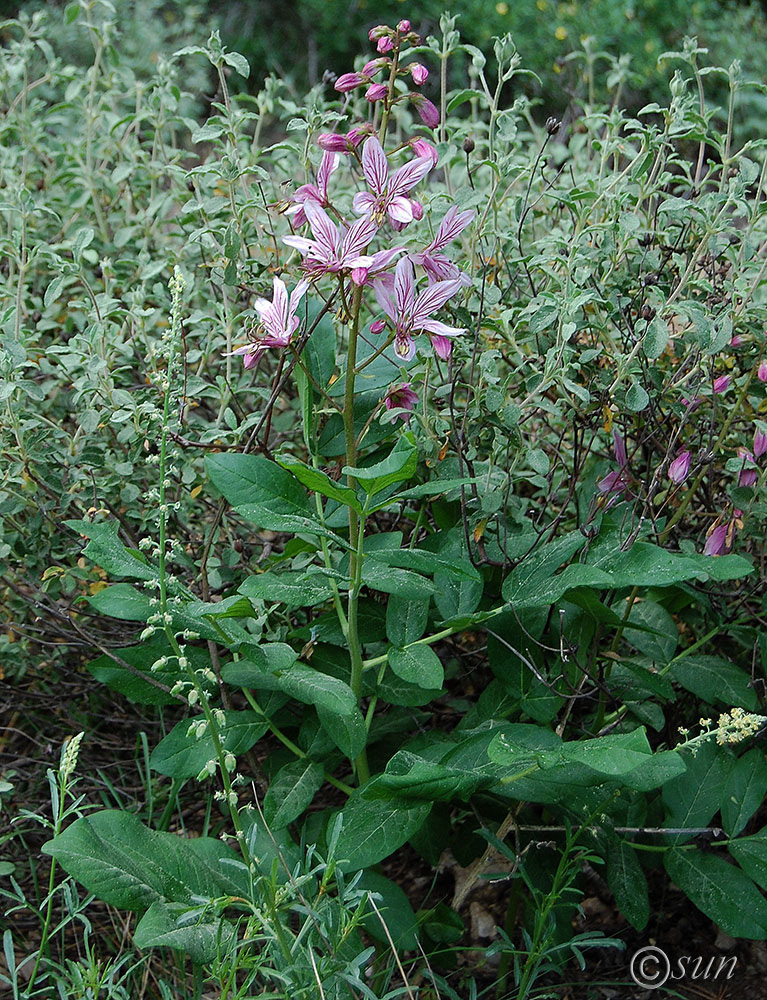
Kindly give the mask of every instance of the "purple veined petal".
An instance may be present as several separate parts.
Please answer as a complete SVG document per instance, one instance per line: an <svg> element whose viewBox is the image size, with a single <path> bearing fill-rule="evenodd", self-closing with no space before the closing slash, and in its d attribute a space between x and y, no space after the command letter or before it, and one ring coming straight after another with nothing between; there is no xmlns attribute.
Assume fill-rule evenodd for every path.
<svg viewBox="0 0 767 1000"><path fill-rule="evenodd" d="M339 232L337 227L322 208L313 201L307 201L304 206L304 210L317 245L317 256L331 258L335 255L339 240Z"/></svg>
<svg viewBox="0 0 767 1000"><path fill-rule="evenodd" d="M414 312L415 296L415 283L412 263L405 257L398 262L395 269L394 282L394 301L398 318L408 317Z"/></svg>
<svg viewBox="0 0 767 1000"><path fill-rule="evenodd" d="M369 271L373 259L371 255L360 255L350 258L346 257L339 260L338 264L336 269L341 268L348 268L353 270L362 269Z"/></svg>
<svg viewBox="0 0 767 1000"><path fill-rule="evenodd" d="M386 189L389 176L388 162L385 153L377 136L373 135L367 139L363 148L362 158L362 168L367 184L376 195L381 195Z"/></svg>
<svg viewBox="0 0 767 1000"><path fill-rule="evenodd" d="M414 325L418 326L433 313L444 306L447 301L461 289L461 283L457 280L435 282L419 295L414 307L413 316Z"/></svg>
<svg viewBox="0 0 767 1000"><path fill-rule="evenodd" d="M279 277L275 276L273 280L273 303L275 319L277 319L282 329L286 329L288 316L288 297L286 285Z"/></svg>
<svg viewBox="0 0 767 1000"><path fill-rule="evenodd" d="M324 151L317 174L317 192L320 196L318 200L322 202L327 200L328 183L331 175L337 168L340 161L340 158L337 153Z"/></svg>
<svg viewBox="0 0 767 1000"><path fill-rule="evenodd" d="M439 225L436 236L428 248L432 250L441 250L456 238L474 219L475 213L470 210L459 212L457 206L452 206L446 213Z"/></svg>
<svg viewBox="0 0 767 1000"><path fill-rule="evenodd" d="M720 524L711 531L706 540L703 552L704 555L717 556L722 554L726 551L727 533L727 524Z"/></svg>
<svg viewBox="0 0 767 1000"><path fill-rule="evenodd" d="M450 358L452 351L452 341L446 337L439 334L434 334L430 338L433 348L438 357L439 357L443 360L447 360Z"/></svg>
<svg viewBox="0 0 767 1000"><path fill-rule="evenodd" d="M412 337L406 332L401 332L396 335L394 343L394 352L402 361L409 361L415 356L416 350L415 343Z"/></svg>
<svg viewBox="0 0 767 1000"><path fill-rule="evenodd" d="M378 230L378 226L370 216L364 216L354 222L343 236L338 253L339 259L346 266L354 266L349 264L347 258L356 257L367 247Z"/></svg>
<svg viewBox="0 0 767 1000"><path fill-rule="evenodd" d="M369 215L372 211L377 203L376 197L368 191L358 192L354 195L352 205L355 212L360 215Z"/></svg>
<svg viewBox="0 0 767 1000"><path fill-rule="evenodd" d="M454 337L462 335L466 333L466 329L453 327L447 325L437 320L431 318L424 320L420 326L414 326L414 329L425 331L436 336L445 337Z"/></svg>
<svg viewBox="0 0 767 1000"><path fill-rule="evenodd" d="M614 429L613 432L613 449L616 460L621 468L621 469L627 465L628 460L624 440L618 431Z"/></svg>
<svg viewBox="0 0 767 1000"><path fill-rule="evenodd" d="M385 269L396 255L403 252L404 248L400 247L395 247L382 250L375 252L372 256L373 263L370 269L371 272L376 272Z"/></svg>
<svg viewBox="0 0 767 1000"><path fill-rule="evenodd" d="M286 245L298 250L303 255L311 254L315 255L319 252L317 243L313 240L304 237L296 236L285 236L280 239Z"/></svg>
<svg viewBox="0 0 767 1000"><path fill-rule="evenodd" d="M411 203L409 199L403 196L398 196L390 200L387 206L387 213L391 219L405 226L414 220L413 211Z"/></svg>
<svg viewBox="0 0 767 1000"><path fill-rule="evenodd" d="M289 311L289 315L294 315L309 285L308 279L301 279L296 285L290 296Z"/></svg>
<svg viewBox="0 0 767 1000"><path fill-rule="evenodd" d="M314 184L305 184L298 188L294 193L292 197L293 202L303 203L309 200L313 200L322 203L323 197L321 193Z"/></svg>
<svg viewBox="0 0 767 1000"><path fill-rule="evenodd" d="M397 318L397 311L394 296L394 277L390 274L385 274L373 280L372 285L379 306L392 321L396 322Z"/></svg>
<svg viewBox="0 0 767 1000"><path fill-rule="evenodd" d="M597 488L601 494L618 494L624 491L627 485L624 470L612 470L601 480L597 484Z"/></svg>
<svg viewBox="0 0 767 1000"><path fill-rule="evenodd" d="M297 204L286 210L285 214L292 217L292 224L297 228L301 228L307 221L305 213L302 205Z"/></svg>
<svg viewBox="0 0 767 1000"><path fill-rule="evenodd" d="M395 197L406 193L418 183L432 168L432 157L419 157L397 169L391 178L388 189L390 197Z"/></svg>

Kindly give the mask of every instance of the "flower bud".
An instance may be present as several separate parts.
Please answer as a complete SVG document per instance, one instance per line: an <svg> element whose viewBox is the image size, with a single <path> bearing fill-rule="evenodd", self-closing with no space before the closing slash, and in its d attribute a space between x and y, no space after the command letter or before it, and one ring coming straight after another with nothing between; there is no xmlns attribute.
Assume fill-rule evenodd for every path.
<svg viewBox="0 0 767 1000"><path fill-rule="evenodd" d="M358 267L353 269L350 274L352 280L357 286L362 286L366 283L368 276L368 269L365 267Z"/></svg>
<svg viewBox="0 0 767 1000"><path fill-rule="evenodd" d="M424 124L431 128L436 128L440 122L440 113L434 104L421 94L416 94L410 93L411 102L415 105L416 110Z"/></svg>
<svg viewBox="0 0 767 1000"><path fill-rule="evenodd" d="M757 429L754 434L753 447L753 455L758 458L767 453L767 434Z"/></svg>
<svg viewBox="0 0 767 1000"><path fill-rule="evenodd" d="M387 84L381 83L371 84L365 94L366 99L372 103L383 99L388 94L388 88Z"/></svg>
<svg viewBox="0 0 767 1000"><path fill-rule="evenodd" d="M379 319L371 323L369 327L371 334L380 334L386 329L386 325L385 321Z"/></svg>
<svg viewBox="0 0 767 1000"><path fill-rule="evenodd" d="M420 86L424 84L429 75L428 69L420 63L412 63L409 67L414 84Z"/></svg>
<svg viewBox="0 0 767 1000"><path fill-rule="evenodd" d="M704 548L704 555L717 556L722 554L726 551L727 545L727 524L720 524L711 530L706 540Z"/></svg>
<svg viewBox="0 0 767 1000"><path fill-rule="evenodd" d="M730 375L723 375L714 380L713 387L714 394L720 394L725 393L730 383Z"/></svg>
<svg viewBox="0 0 767 1000"><path fill-rule="evenodd" d="M394 44L392 40L389 36L384 36L378 40L376 48L379 53L383 54L394 49Z"/></svg>
<svg viewBox="0 0 767 1000"><path fill-rule="evenodd" d="M341 75L336 81L334 87L337 91L344 93L353 90L367 82L366 78L358 73L351 72Z"/></svg>
<svg viewBox="0 0 767 1000"><path fill-rule="evenodd" d="M691 453L686 450L682 452L670 463L668 471L669 478L676 484L682 484L689 474L691 458Z"/></svg>
<svg viewBox="0 0 767 1000"><path fill-rule="evenodd" d="M420 221L423 217L424 210L423 209L423 205L418 201L414 199L409 199L413 215L414 221Z"/></svg>
<svg viewBox="0 0 767 1000"><path fill-rule="evenodd" d="M406 34L410 31L411 27L411 22L406 19L401 19L397 26L397 30L402 34Z"/></svg>
<svg viewBox="0 0 767 1000"><path fill-rule="evenodd" d="M546 120L545 125L546 130L548 135L552 136L558 131L561 126L561 121L554 116L551 116Z"/></svg>
<svg viewBox="0 0 767 1000"><path fill-rule="evenodd" d="M385 67L391 65L391 60L385 57L371 60L363 66L361 72L363 76L370 77L374 76L378 72Z"/></svg>
<svg viewBox="0 0 767 1000"><path fill-rule="evenodd" d="M421 137L417 137L409 140L409 145L417 158L430 158L432 162L433 166L437 166L438 154L436 147L431 143Z"/></svg>
<svg viewBox="0 0 767 1000"><path fill-rule="evenodd" d="M392 29L389 26L380 24L370 29L368 33L369 40L372 42L377 40L391 32Z"/></svg>
<svg viewBox="0 0 767 1000"><path fill-rule="evenodd" d="M767 382L767 361L761 361L758 367L757 376L760 382Z"/></svg>
<svg viewBox="0 0 767 1000"><path fill-rule="evenodd" d="M467 137L464 141L462 147L464 152L469 155L474 151L475 147L475 142L472 137Z"/></svg>

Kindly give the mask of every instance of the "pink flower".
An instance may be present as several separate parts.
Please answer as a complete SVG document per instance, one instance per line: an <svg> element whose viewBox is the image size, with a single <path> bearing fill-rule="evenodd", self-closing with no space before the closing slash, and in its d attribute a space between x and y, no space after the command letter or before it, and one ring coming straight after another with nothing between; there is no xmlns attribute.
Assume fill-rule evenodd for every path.
<svg viewBox="0 0 767 1000"><path fill-rule="evenodd" d="M372 103L383 99L388 94L388 85L383 83L373 83L368 89L365 94L366 99Z"/></svg>
<svg viewBox="0 0 767 1000"><path fill-rule="evenodd" d="M378 39L376 48L379 53L385 53L390 51L394 48L394 44L391 38L387 36L385 36Z"/></svg>
<svg viewBox="0 0 767 1000"><path fill-rule="evenodd" d="M767 361L761 361L758 367L757 376L760 382L767 382Z"/></svg>
<svg viewBox="0 0 767 1000"><path fill-rule="evenodd" d="M715 394L720 394L725 393L730 383L730 375L723 375L714 380L713 389Z"/></svg>
<svg viewBox="0 0 767 1000"><path fill-rule="evenodd" d="M669 465L668 473L669 477L675 484L679 484L683 483L689 474L691 458L691 453L687 449L678 455Z"/></svg>
<svg viewBox="0 0 767 1000"><path fill-rule="evenodd" d="M720 524L712 529L709 533L706 540L703 555L718 556L727 551L727 538L728 526L725 524Z"/></svg>
<svg viewBox="0 0 767 1000"><path fill-rule="evenodd" d="M417 158L429 157L432 161L432 166L436 166L438 159L438 151L434 145L421 137L410 138L408 144Z"/></svg>
<svg viewBox="0 0 767 1000"><path fill-rule="evenodd" d="M758 474L757 470L754 466L754 455L742 447L738 449L737 455L743 460L743 465L739 473L738 486L749 487L754 485L758 478Z"/></svg>
<svg viewBox="0 0 767 1000"><path fill-rule="evenodd" d="M611 470L603 479L598 482L597 488L600 493L608 497L608 506L612 505L626 489L629 483L628 460L624 441L618 430L613 430L613 452L619 467L615 470Z"/></svg>
<svg viewBox="0 0 767 1000"><path fill-rule="evenodd" d="M681 403L692 412L697 409L701 402L700 397L696 397L690 398L683 397Z"/></svg>
<svg viewBox="0 0 767 1000"><path fill-rule="evenodd" d="M758 458L767 453L767 434L757 429L754 434L753 445L753 455Z"/></svg>
<svg viewBox="0 0 767 1000"><path fill-rule="evenodd" d="M362 141L364 137L372 131L372 126L363 125L350 129L347 134L331 133L324 133L317 136L317 144L325 151L340 153L346 155L353 151Z"/></svg>
<svg viewBox="0 0 767 1000"><path fill-rule="evenodd" d="M369 329L371 334L377 335L381 333L386 329L386 325L385 321L381 320L374 320L370 325Z"/></svg>
<svg viewBox="0 0 767 1000"><path fill-rule="evenodd" d="M385 35L391 32L392 29L386 25L381 24L369 29L368 36L370 41L376 41Z"/></svg>
<svg viewBox="0 0 767 1000"><path fill-rule="evenodd" d="M247 370L254 366L263 350L270 347L285 348L290 342L293 334L300 325L300 320L296 313L298 306L308 286L308 281L303 279L295 286L289 300L285 284L280 278L274 277L272 302L258 298L253 305L261 321L261 329L266 331L266 335L257 337L255 342L234 350L231 355L244 355L244 365Z"/></svg>
<svg viewBox="0 0 767 1000"><path fill-rule="evenodd" d="M366 78L359 73L349 72L341 75L336 81L334 87L336 90L343 93L348 92L368 82Z"/></svg>
<svg viewBox="0 0 767 1000"><path fill-rule="evenodd" d="M421 94L415 93L410 93L410 99L421 119L428 128L436 128L440 122L440 113L434 104Z"/></svg>
<svg viewBox="0 0 767 1000"><path fill-rule="evenodd" d="M378 303L395 326L394 352L404 361L412 359L416 350L413 335L423 332L427 334L437 355L444 359L449 358L452 348L450 338L465 332L465 330L448 326L441 322L431 318L431 314L443 307L448 300L460 290L462 284L458 281L434 282L416 297L415 281L412 264L407 258L402 258L397 264L394 276L384 275L374 281L373 285Z"/></svg>
<svg viewBox="0 0 767 1000"><path fill-rule="evenodd" d="M314 239L297 236L282 236L283 243L296 249L304 256L304 268L313 276L376 265L376 256L363 254L379 227L370 216L359 219L342 234L323 209L312 200L304 203L304 210ZM383 254L390 253L393 257L393 252L383 250Z"/></svg>
<svg viewBox="0 0 767 1000"><path fill-rule="evenodd" d="M423 251L410 255L412 260L423 268L431 281L458 280L465 286L472 285L471 279L452 262L448 258L442 251L447 245L455 240L474 218L474 212L470 210L460 212L454 204L446 213L440 223L435 237Z"/></svg>
<svg viewBox="0 0 767 1000"><path fill-rule="evenodd" d="M432 165L430 159L424 157L415 159L396 170L390 177L388 163L384 150L376 136L370 136L365 143L362 155L362 167L365 178L372 192L358 192L353 198L353 207L357 213L372 217L380 225L387 215L392 222L409 223L414 219L412 204L404 195L420 181L429 171Z"/></svg>
<svg viewBox="0 0 767 1000"><path fill-rule="evenodd" d="M392 61L386 57L380 57L367 62L360 72L367 77L372 77L383 68L390 66Z"/></svg>
<svg viewBox="0 0 767 1000"><path fill-rule="evenodd" d="M742 345L743 341L743 337L738 334L732 336L730 343L730 347L737 347Z"/></svg>
<svg viewBox="0 0 767 1000"><path fill-rule="evenodd" d="M409 67L414 84L419 86L423 85L428 77L429 73L428 69L420 63L412 63Z"/></svg>
<svg viewBox="0 0 767 1000"><path fill-rule="evenodd" d="M417 394L411 390L409 381L392 386L389 390L385 398L385 406L387 410L398 409L408 411L412 411L419 398ZM397 414L395 419L399 419L406 423L410 422L410 413L401 412Z"/></svg>
<svg viewBox="0 0 767 1000"><path fill-rule="evenodd" d="M401 19L397 26L397 30L402 34L405 34L409 32L411 28L411 24L410 20L404 19Z"/></svg>
<svg viewBox="0 0 767 1000"><path fill-rule="evenodd" d="M339 158L336 153L324 151L317 173L317 185L305 184L298 188L294 194L292 199L296 204L287 210L286 214L294 216L293 222L296 227L301 227L307 221L303 206L306 201L312 200L323 206L328 205L328 184L330 176L339 164Z"/></svg>

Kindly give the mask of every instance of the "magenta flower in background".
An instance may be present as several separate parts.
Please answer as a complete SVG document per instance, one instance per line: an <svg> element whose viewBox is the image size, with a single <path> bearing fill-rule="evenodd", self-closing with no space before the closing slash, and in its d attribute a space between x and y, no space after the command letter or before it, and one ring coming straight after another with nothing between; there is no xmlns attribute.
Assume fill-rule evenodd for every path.
<svg viewBox="0 0 767 1000"><path fill-rule="evenodd" d="M380 225L387 215L392 222L407 224L413 221L414 215L411 201L404 195L428 173L432 166L431 159L424 157L415 159L399 168L390 176L387 158L379 139L375 136L370 136L365 143L362 155L362 170L371 192L358 192L353 198L353 208L357 213L371 217Z"/></svg>
<svg viewBox="0 0 767 1000"><path fill-rule="evenodd" d="M442 252L446 246L458 237L474 218L474 212L470 210L459 212L457 206L452 206L446 213L440 223L435 237L423 251L409 255L411 259L423 268L431 281L458 280L465 286L472 285L471 278L462 271Z"/></svg>
<svg viewBox="0 0 767 1000"><path fill-rule="evenodd" d="M371 334L377 335L381 333L386 329L386 325L385 321L381 320L374 320L370 325L369 329Z"/></svg>
<svg viewBox="0 0 767 1000"><path fill-rule="evenodd" d="M368 89L365 94L366 99L372 103L381 100L386 97L388 90L388 85L383 83L373 83Z"/></svg>
<svg viewBox="0 0 767 1000"><path fill-rule="evenodd" d="M314 239L297 236L282 236L282 242L298 250L304 257L303 266L313 277L328 273L337 273L341 270L373 267L377 264L376 256L363 254L379 227L369 216L358 219L350 228L341 233L322 208L311 200L304 203L304 210ZM394 254L397 250L382 252Z"/></svg>
<svg viewBox="0 0 767 1000"><path fill-rule="evenodd" d="M728 526L725 524L720 524L714 528L708 535L704 547L703 555L718 556L724 554L727 550L727 538Z"/></svg>
<svg viewBox="0 0 767 1000"><path fill-rule="evenodd" d="M761 361L758 367L757 374L759 381L763 382L767 382L767 361Z"/></svg>
<svg viewBox="0 0 767 1000"><path fill-rule="evenodd" d="M428 69L420 63L412 63L409 67L414 84L420 86L424 84L429 75Z"/></svg>
<svg viewBox="0 0 767 1000"><path fill-rule="evenodd" d="M303 206L305 202L311 200L324 207L328 204L328 184L330 176L337 167L339 162L339 157L334 153L325 151L317 172L317 184L306 184L299 187L294 194L292 199L296 204L287 210L286 214L294 216L293 220L295 227L301 227L307 221Z"/></svg>
<svg viewBox="0 0 767 1000"><path fill-rule="evenodd" d="M618 431L613 429L613 452L619 468L610 471L604 478L597 483L597 490L608 498L608 506L615 502L626 489L629 483L628 460L624 440Z"/></svg>
<svg viewBox="0 0 767 1000"><path fill-rule="evenodd" d="M675 484L679 484L683 483L689 474L691 459L691 453L685 450L678 455L669 465L668 473L669 477Z"/></svg>
<svg viewBox="0 0 767 1000"><path fill-rule="evenodd" d="M767 434L757 429L754 431L753 448L753 455L758 458L767 453Z"/></svg>
<svg viewBox="0 0 767 1000"><path fill-rule="evenodd" d="M397 30L402 34L405 34L409 32L411 28L411 24L410 20L406 19L401 19L397 26Z"/></svg>
<svg viewBox="0 0 767 1000"><path fill-rule="evenodd" d="M397 264L394 275L384 275L374 281L373 285L378 303L395 326L394 352L404 361L412 359L416 350L413 336L419 333L427 333L437 355L445 360L449 357L452 349L450 338L464 333L465 329L451 327L432 318L432 314L444 306L447 301L461 289L460 281L434 282L417 296L412 263L406 258L402 258Z"/></svg>
<svg viewBox="0 0 767 1000"><path fill-rule="evenodd" d="M388 33L392 30L389 26L381 24L369 29L368 36L370 41L376 41Z"/></svg>
<svg viewBox="0 0 767 1000"><path fill-rule="evenodd" d="M699 407L701 401L700 397L696 396L690 399L686 397L682 398L682 404L692 412Z"/></svg>
<svg viewBox="0 0 767 1000"><path fill-rule="evenodd" d="M411 383L405 382L392 386L389 390L385 398L385 406L387 410L398 409L412 411L419 398L417 394L410 387ZM395 419L399 419L407 423L410 419L410 412L406 413L399 413Z"/></svg>
<svg viewBox="0 0 767 1000"><path fill-rule="evenodd" d="M738 455L743 461L743 466L739 473L738 486L749 487L754 486L758 478L758 472L754 465L754 455L743 447L738 449Z"/></svg>
<svg viewBox="0 0 767 1000"><path fill-rule="evenodd" d="M360 86L368 82L366 77L359 73L354 72L350 72L341 75L336 81L333 88L340 92L345 93L355 89Z"/></svg>
<svg viewBox="0 0 767 1000"><path fill-rule="evenodd" d="M244 366L247 370L255 365L262 351L270 347L285 348L290 342L293 334L300 325L300 320L296 313L301 300L308 286L308 282L305 278L298 282L289 298L285 284L280 278L274 276L272 301L256 299L254 306L266 335L258 337L254 342L237 349L229 355L244 355Z"/></svg>
<svg viewBox="0 0 767 1000"><path fill-rule="evenodd" d="M440 122L440 115L439 111L433 103L421 94L417 93L410 93L409 97L421 119L428 128L436 128Z"/></svg>
<svg viewBox="0 0 767 1000"><path fill-rule="evenodd" d="M725 392L729 387L731 376L729 375L723 375L714 380L713 389L715 394L720 394Z"/></svg>
<svg viewBox="0 0 767 1000"><path fill-rule="evenodd" d="M420 158L429 157L432 161L432 166L436 166L438 159L438 151L434 145L421 137L414 137L409 140L408 144L413 151L416 157Z"/></svg>
<svg viewBox="0 0 767 1000"><path fill-rule="evenodd" d="M317 136L317 143L324 151L340 153L346 155L354 151L360 144L366 135L371 133L372 126L364 125L350 129L346 134L334 133L323 133Z"/></svg>
<svg viewBox="0 0 767 1000"><path fill-rule="evenodd" d="M382 54L390 51L394 48L394 44L391 38L387 36L385 36L378 39L377 44L377 51Z"/></svg>

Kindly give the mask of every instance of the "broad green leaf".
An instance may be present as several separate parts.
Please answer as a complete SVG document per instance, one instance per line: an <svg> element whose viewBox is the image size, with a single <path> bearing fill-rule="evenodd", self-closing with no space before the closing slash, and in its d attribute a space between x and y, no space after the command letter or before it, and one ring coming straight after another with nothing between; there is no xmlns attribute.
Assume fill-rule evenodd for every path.
<svg viewBox="0 0 767 1000"><path fill-rule="evenodd" d="M698 850L672 850L664 854L664 864L669 876L685 893L691 901L725 933L733 937L751 940L767 940L767 902L749 877L739 868L727 862L723 857Z"/></svg>
<svg viewBox="0 0 767 1000"><path fill-rule="evenodd" d="M377 553L365 557L362 566L362 579L365 584L375 590L396 595L409 600L427 600L434 591L434 584L425 577L411 571L392 566L379 559Z"/></svg>
<svg viewBox="0 0 767 1000"><path fill-rule="evenodd" d="M351 468L347 466L341 470L346 475L353 476L368 495L372 497L394 484L405 482L415 474L418 458L418 452L412 432L405 432L400 437L389 455L381 461L364 468Z"/></svg>
<svg viewBox="0 0 767 1000"><path fill-rule="evenodd" d="M403 648L390 648L388 652L388 662L395 674L410 683L426 689L440 689L444 681L444 669L436 653L424 643Z"/></svg>
<svg viewBox="0 0 767 1000"><path fill-rule="evenodd" d="M255 687L263 686L265 681L272 680L276 683L268 685L271 690L278 690L278 678L274 675L291 667L298 658L298 653L285 643L272 643L259 646L247 646L244 651L247 657L228 663L222 667L222 677L226 683L243 687Z"/></svg>
<svg viewBox="0 0 767 1000"><path fill-rule="evenodd" d="M679 659L672 663L669 673L672 679L710 705L722 704L728 707L736 706L755 712L759 707L758 697L750 684L750 674L723 657L709 656L688 656Z"/></svg>
<svg viewBox="0 0 767 1000"><path fill-rule="evenodd" d="M542 583L550 579L558 568L568 561L587 541L580 532L573 532L560 539L541 545L529 555L525 557L506 579L503 584L502 593L505 600L515 606L526 601L535 600L535 593Z"/></svg>
<svg viewBox="0 0 767 1000"><path fill-rule="evenodd" d="M383 701L399 706L416 707L425 705L439 697L444 693L441 688L431 689L407 682L398 676L387 666L385 673L377 688L379 696Z"/></svg>
<svg viewBox="0 0 767 1000"><path fill-rule="evenodd" d="M660 316L656 315L648 324L643 340L643 348L646 355L650 360L657 359L664 351L668 342L669 336L669 331L666 321Z"/></svg>
<svg viewBox="0 0 767 1000"><path fill-rule="evenodd" d="M638 852L623 839L613 835L608 840L606 863L606 878L618 908L636 930L642 930L647 924L650 914L649 892L646 878L637 857Z"/></svg>
<svg viewBox="0 0 767 1000"><path fill-rule="evenodd" d="M642 764L646 763L651 752L644 728L640 727L630 732L581 741L571 741L560 745L557 749L532 751L525 747L520 747L513 739L503 734L496 736L488 749L490 759L509 768L515 773L536 765L544 769L567 763L582 764L603 775L618 776L633 771Z"/></svg>
<svg viewBox="0 0 767 1000"><path fill-rule="evenodd" d="M248 598L235 595L214 602L206 602L198 601L188 603L185 607L185 611L192 615L200 617L225 618L240 618L255 617L256 613Z"/></svg>
<svg viewBox="0 0 767 1000"><path fill-rule="evenodd" d="M294 457L285 453L276 456L276 460L280 466L289 471L298 481L309 489L355 510L359 515L362 511L362 507L358 500L355 492L350 488L332 479L325 473L318 469L312 468Z"/></svg>
<svg viewBox="0 0 767 1000"><path fill-rule="evenodd" d="M355 706L351 712L342 714L333 712L320 703L317 707L317 713L323 728L339 749L351 760L355 759L362 751L366 745L368 733L364 718L359 708Z"/></svg>
<svg viewBox="0 0 767 1000"><path fill-rule="evenodd" d="M449 801L457 797L465 801L480 787L489 785L493 778L489 776L436 763L404 750L398 752L390 761L385 772L364 786L361 795L369 799L389 799L397 797L430 801Z"/></svg>
<svg viewBox="0 0 767 1000"><path fill-rule="evenodd" d="M185 719L176 724L169 734L162 739L150 756L150 766L157 772L179 780L197 776L209 761L217 759L212 735L208 729L198 740L193 732L188 733L192 720ZM252 711L230 711L225 713L225 723L220 728L220 737L223 748L236 756L252 747L268 731L268 725Z"/></svg>
<svg viewBox="0 0 767 1000"><path fill-rule="evenodd" d="M69 520L64 523L74 531L90 539L84 550L86 556L112 576L123 576L141 580L152 580L158 578L156 569L148 565L140 554L129 549L119 540L116 527L108 523L95 523L85 520Z"/></svg>
<svg viewBox="0 0 767 1000"><path fill-rule="evenodd" d="M340 680L300 663L296 663L280 675L280 689L300 701L338 716L351 716L357 709L357 701L349 685Z"/></svg>
<svg viewBox="0 0 767 1000"><path fill-rule="evenodd" d="M398 799L374 800L363 798L359 789L351 795L341 811L343 815L343 826L337 843L336 856L342 871L355 871L372 866L390 855L407 841L424 822L431 808L431 804Z"/></svg>
<svg viewBox="0 0 767 1000"><path fill-rule="evenodd" d="M428 620L429 600L425 599L416 600L404 598L396 594L392 594L388 600L386 612L386 636L393 645L402 647L421 638L425 632Z"/></svg>
<svg viewBox="0 0 767 1000"><path fill-rule="evenodd" d="M396 948L402 951L414 950L418 944L418 922L406 894L396 883L373 871L365 871L356 885L358 889L363 889L375 895L375 903L378 913L370 906L371 913L363 919L362 924L372 937L384 944L388 944L388 938L381 921L383 921Z"/></svg>
<svg viewBox="0 0 767 1000"><path fill-rule="evenodd" d="M248 78L250 73L250 67L248 61L245 56L237 52L228 52L223 55L223 59L226 64L231 66L243 77Z"/></svg>
<svg viewBox="0 0 767 1000"><path fill-rule="evenodd" d="M665 667L673 657L679 642L679 634L673 618L665 608L652 601L633 601L628 621L633 625L641 625L654 631L637 630L630 632L629 641L658 667Z"/></svg>
<svg viewBox="0 0 767 1000"><path fill-rule="evenodd" d="M179 669L175 661L171 660L164 668L151 672L152 665L164 655L168 656L173 652L163 634L141 644L112 651L114 655L135 669L135 673L108 655L102 655L86 664L88 671L100 682L121 693L135 703L158 705L174 704L176 700L171 694L151 682L155 681L170 689L178 677ZM187 655L192 660L192 650L188 648Z"/></svg>
<svg viewBox="0 0 767 1000"><path fill-rule="evenodd" d="M426 575L440 574L451 579L481 582L481 577L478 570L467 560L458 560L436 554L422 549L404 549L399 548L383 550L376 552L375 559L388 565L414 571Z"/></svg>
<svg viewBox="0 0 767 1000"><path fill-rule="evenodd" d="M168 903L157 901L152 904L137 925L132 939L138 948L167 947L186 953L193 962L200 964L214 961L218 953L226 951L235 931L228 921L203 912L200 906L191 907L180 903Z"/></svg>
<svg viewBox="0 0 767 1000"><path fill-rule="evenodd" d="M767 762L761 749L754 747L737 760L730 773L726 784L721 790L721 799L720 810L724 829L731 838L741 833L750 819L761 805L767 794Z"/></svg>
<svg viewBox="0 0 767 1000"><path fill-rule="evenodd" d="M123 909L144 910L154 902L192 902L194 896L213 898L229 893L240 895L247 893L247 879L234 881L235 868L222 864L222 859L235 857L234 853L220 841L212 838L183 838L175 834L156 832L143 825L135 815L118 810L104 810L78 819L42 848L43 852L54 857L64 869L104 902Z"/></svg>
<svg viewBox="0 0 767 1000"><path fill-rule="evenodd" d="M687 751L682 754L687 767L686 773L668 782L663 786L662 797L667 809L665 825L674 828L706 827L719 808L722 790L726 785L734 760L722 748L717 746L712 739L699 746L694 756ZM673 843L680 843L689 838L685 835L676 835L672 837Z"/></svg>
<svg viewBox="0 0 767 1000"><path fill-rule="evenodd" d="M729 844L730 853L749 876L763 889L767 888L767 827L763 827L760 831L751 836L739 837Z"/></svg>
<svg viewBox="0 0 767 1000"><path fill-rule="evenodd" d="M328 387L335 368L337 339L331 316L326 313L317 323L308 339L301 356L315 382L324 389ZM311 296L304 296L299 314L306 308L307 325L312 326L322 306Z"/></svg>
<svg viewBox="0 0 767 1000"><path fill-rule="evenodd" d="M149 594L138 590L129 584L119 583L107 587L87 598L88 603L100 613L123 620L145 622L155 609L151 607Z"/></svg>
<svg viewBox="0 0 767 1000"><path fill-rule="evenodd" d="M251 600L258 600L270 603L279 602L291 607L311 607L329 600L333 596L329 580L322 574L295 571L267 572L247 577L237 590Z"/></svg>
<svg viewBox="0 0 767 1000"><path fill-rule="evenodd" d="M264 797L263 808L265 818L270 827L276 829L286 826L300 816L311 803L315 794L324 782L324 770L321 764L315 763L307 759L300 759L284 766L277 772Z"/></svg>

